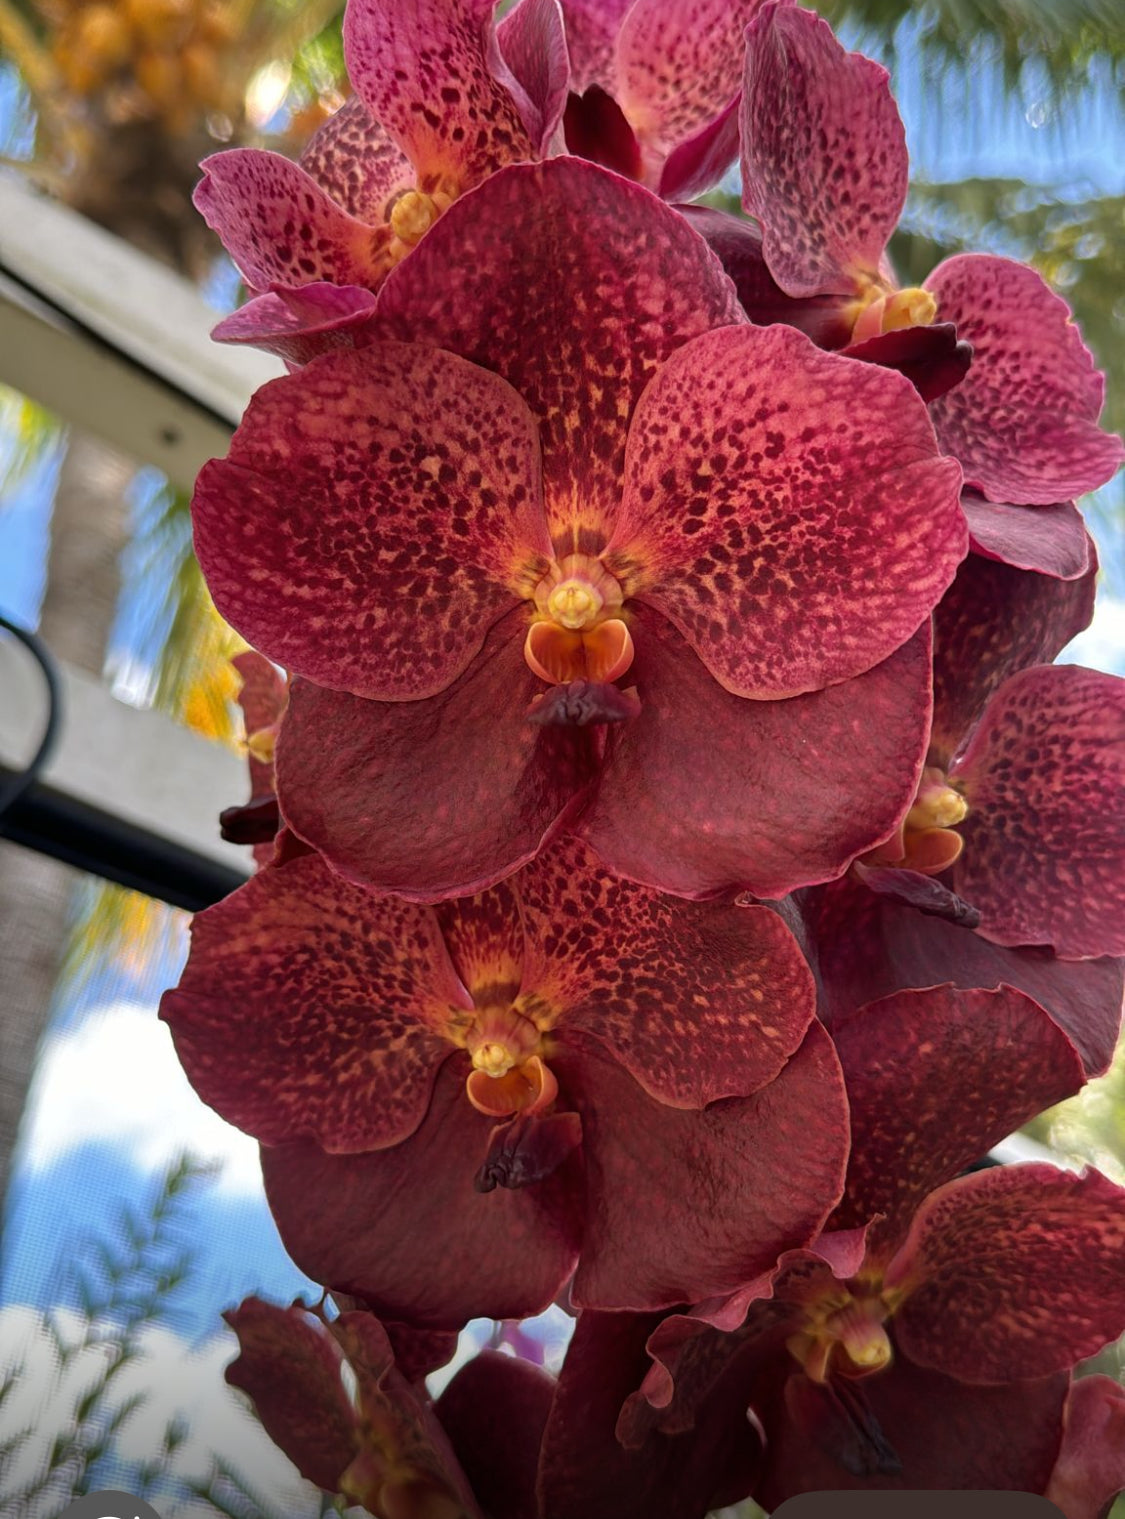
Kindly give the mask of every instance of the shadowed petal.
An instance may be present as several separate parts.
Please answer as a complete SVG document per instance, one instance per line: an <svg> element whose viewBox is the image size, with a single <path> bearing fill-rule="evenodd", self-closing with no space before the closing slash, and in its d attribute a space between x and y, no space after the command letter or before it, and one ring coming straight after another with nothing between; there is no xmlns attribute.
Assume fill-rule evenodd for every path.
<svg viewBox="0 0 1125 1519"><path fill-rule="evenodd" d="M505 86L511 77L496 48L491 18L495 0L415 0L407 7L390 0L351 0L344 20L344 47L349 77L368 110L417 168L423 191L440 186L456 196L502 165L532 156L532 146L512 93Z"/></svg>
<svg viewBox="0 0 1125 1519"><path fill-rule="evenodd" d="M887 838L912 802L929 731L929 625L887 661L855 680L788 701L753 702L724 691L672 627L642 606L633 618L637 657L632 672L642 696L639 716L613 730L607 764L598 795L580 829L612 870L660 889L700 898L737 886L763 897L780 897L798 885L838 875L852 858Z"/></svg>
<svg viewBox="0 0 1125 1519"><path fill-rule="evenodd" d="M888 71L860 54L845 52L827 23L809 11L767 3L749 29L742 117L744 208L762 222L764 255L775 280L791 296L852 292L858 281L878 278L886 244L898 221L906 195L908 164L903 128L890 90Z"/></svg>
<svg viewBox="0 0 1125 1519"><path fill-rule="evenodd" d="M527 707L543 685L526 666L522 651L526 614L519 608L493 628L479 657L448 690L423 702L376 703L335 693L299 680L295 682L277 757L279 795L287 821L344 874L387 890L429 900L483 890L530 859L578 804L597 767L599 729L535 725L527 720Z"/></svg>
<svg viewBox="0 0 1125 1519"><path fill-rule="evenodd" d="M1125 680L1077 666L1036 666L1014 675L992 696L965 752L950 773L969 801L970 813L960 827L966 846L954 869L953 887L982 910L981 934L1001 944L1051 944L1060 955L1081 957L1125 953L1125 820L1120 805L1125 776Z"/></svg>
<svg viewBox="0 0 1125 1519"><path fill-rule="evenodd" d="M791 933L774 913L760 907L689 903L616 878L576 839L556 843L523 870L517 880L528 944L524 989L560 1009L560 1025L596 1036L653 1099L678 1108L700 1108L721 1097L746 1096L774 1078L800 1044L816 1009L812 975Z"/></svg>
<svg viewBox="0 0 1125 1519"><path fill-rule="evenodd" d="M537 1512L535 1493L540 1447L555 1389L555 1379L539 1367L517 1357L486 1349L478 1353L457 1372L436 1403L435 1411L480 1502L491 1519L526 1519Z"/></svg>
<svg viewBox="0 0 1125 1519"><path fill-rule="evenodd" d="M342 285L377 286L389 268L390 227L371 227L340 208L306 171L278 153L243 147L213 155L203 162L204 177L194 191L194 204L219 237L250 286L261 291L274 284L296 288L316 280Z"/></svg>
<svg viewBox="0 0 1125 1519"><path fill-rule="evenodd" d="M1118 960L1061 961L1044 949L1005 949L955 925L878 896L847 878L808 894L806 907L822 988L821 1015L831 1028L858 1007L905 988L926 988L950 983L965 988L994 988L1005 985L1019 988L1047 1010L1080 1051L1088 1076L1103 1075L1111 1060L1121 1026L1122 964Z"/></svg>
<svg viewBox="0 0 1125 1519"><path fill-rule="evenodd" d="M414 166L368 112L359 96L352 96L319 127L301 154L300 165L350 216L377 227L387 221L390 204L399 193L414 187L417 175Z"/></svg>
<svg viewBox="0 0 1125 1519"><path fill-rule="evenodd" d="M1043 1376L1073 1367L1125 1331L1125 1191L1092 1169L1079 1175L1047 1165L1017 1165L959 1177L929 1196L916 1215L908 1237L886 1274L885 1283L909 1293L894 1319L897 1342L914 1362L971 1383L991 1383Z"/></svg>
<svg viewBox="0 0 1125 1519"><path fill-rule="evenodd" d="M1094 547L1080 514L1073 502L1063 502L1032 508L990 502L967 493L961 502L969 525L972 550L1017 567L1068 580L1086 574L1094 558Z"/></svg>
<svg viewBox="0 0 1125 1519"><path fill-rule="evenodd" d="M847 1146L847 1110L838 1063L826 1034L814 1023L801 1048L775 1080L750 1097L725 1099L700 1111L673 1109L648 1097L618 1064L599 1052L588 1036L568 1033L552 1063L582 1118L589 1205L586 1235L572 1294L577 1306L647 1311L730 1291L773 1264L781 1251L807 1243L818 1231L840 1192Z"/></svg>
<svg viewBox="0 0 1125 1519"><path fill-rule="evenodd" d="M1110 1504L1125 1487L1125 1388L1107 1376L1088 1376L1075 1383L1068 1397L1063 1445L1044 1495L1070 1519L1104 1519Z"/></svg>
<svg viewBox="0 0 1125 1519"><path fill-rule="evenodd" d="M844 356L899 371L909 379L923 400L928 403L947 392L962 381L972 362L971 346L960 340L953 323L935 323L929 325L908 327L890 331L846 347Z"/></svg>
<svg viewBox="0 0 1125 1519"><path fill-rule="evenodd" d="M955 580L934 612L934 719L930 750L934 762L946 767L965 741L989 699L1009 676L1029 666L1051 662L1070 640L1090 624L1094 607L1096 563L1083 575L1070 581L1024 570L972 553L960 565Z"/></svg>
<svg viewBox="0 0 1125 1519"><path fill-rule="evenodd" d="M334 348L354 347L357 329L370 320L377 299L369 290L354 286L341 286L315 281L299 290L282 289L255 297L217 324L210 335L217 342L252 345L278 355L290 364L303 365Z"/></svg>
<svg viewBox="0 0 1125 1519"><path fill-rule="evenodd" d="M318 1281L365 1299L379 1313L423 1327L460 1328L470 1317L521 1318L545 1311L570 1275L577 1256L581 1215L573 1161L529 1187L477 1192L473 1179L486 1153L492 1121L472 1109L463 1092L469 1059L455 1053L441 1070L429 1112L418 1130L402 1145L365 1155L331 1156L307 1141L263 1148L262 1161L268 1199L286 1247L301 1269Z"/></svg>
<svg viewBox="0 0 1125 1519"><path fill-rule="evenodd" d="M545 568L549 552L538 491L539 461L534 425L523 403L504 381L447 353L397 343L331 355L258 391L224 461L211 461L201 473L192 505L196 549L218 608L248 639L287 667L326 686L384 700L423 698L448 688L481 649L490 626L521 600Z"/></svg>
<svg viewBox="0 0 1125 1519"><path fill-rule="evenodd" d="M657 189L662 198L671 201L686 200L703 194L717 184L737 157L739 140L739 97L735 95L721 112L671 152L661 168Z"/></svg>
<svg viewBox="0 0 1125 1519"><path fill-rule="evenodd" d="M985 254L964 254L943 262L926 283L937 300L940 318L956 323L959 336L972 344L975 359L963 384L933 404L934 423L943 448L962 463L967 483L998 502L1050 504L1081 495L1107 482L1125 456L1120 440L1097 427L1105 383L1072 320L1067 304L1050 290L1035 270L1011 260Z"/></svg>
<svg viewBox="0 0 1125 1519"><path fill-rule="evenodd" d="M625 498L605 562L637 596L672 620L721 684L739 695L770 699L801 694L861 674L906 642L946 589L968 547L956 468L939 458L926 410L913 388L899 375L820 352L802 335L780 325L769 328L731 327L703 335L671 356L638 403L627 447Z"/></svg>
<svg viewBox="0 0 1125 1519"><path fill-rule="evenodd" d="M635 402L654 371L679 345L713 326L744 320L733 289L708 247L677 213L640 187L579 159L559 158L543 164L519 166L500 172L451 208L388 281L380 296L381 331L443 346L505 377L525 399L540 427L546 503L551 532L566 549L595 552L607 540L621 495L626 432Z"/></svg>
<svg viewBox="0 0 1125 1519"><path fill-rule="evenodd" d="M859 1227L882 1214L869 1231L869 1258L885 1259L900 1242L921 1200L1043 1109L1078 1091L1086 1080L1082 1063L1070 1039L1031 998L1007 986L994 991L942 988L901 992L863 1008L831 1030L845 1072L852 1125L852 1146L845 1197L833 1217L834 1229Z"/></svg>
<svg viewBox="0 0 1125 1519"><path fill-rule="evenodd" d="M500 52L520 85L533 114L526 122L536 156L546 156L566 105L570 74L564 19L558 0L521 0L499 23L496 34Z"/></svg>
<svg viewBox="0 0 1125 1519"><path fill-rule="evenodd" d="M452 1010L470 1005L452 968L433 910L375 895L342 879L313 854L259 874L217 905L195 916L192 929L192 950L178 988L164 994L161 1012L172 1028L179 1058L200 1095L229 1121L269 1143L310 1135L331 1151L346 1152L396 1144L416 1129L426 1110L436 1073L451 1048L444 1033Z"/></svg>

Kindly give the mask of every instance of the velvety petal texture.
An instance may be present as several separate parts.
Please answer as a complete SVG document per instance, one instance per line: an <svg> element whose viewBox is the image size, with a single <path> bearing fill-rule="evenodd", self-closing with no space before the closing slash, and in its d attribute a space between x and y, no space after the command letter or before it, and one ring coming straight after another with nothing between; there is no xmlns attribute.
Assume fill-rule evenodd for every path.
<svg viewBox="0 0 1125 1519"><path fill-rule="evenodd" d="M969 525L971 546L975 552L1021 568L1068 580L1079 577L1088 572L1096 557L1092 540L1074 503L1065 502L1029 509L1004 503L991 502L967 492L961 503Z"/></svg>
<svg viewBox="0 0 1125 1519"><path fill-rule="evenodd" d="M982 909L981 933L1001 944L1050 944L1063 956L1090 956L1125 953L1125 829L1119 804L1125 779L1125 680L1077 666L1035 666L1012 677L995 693L951 777L969 800L970 813L961 827L966 847L954 870L955 889Z"/></svg>
<svg viewBox="0 0 1125 1519"><path fill-rule="evenodd" d="M780 325L771 328L733 327L708 334L684 346L664 365L639 402L628 437L625 498L605 561L635 594L669 618L727 690L761 699L798 695L865 672L908 640L948 585L967 547L957 468L939 459L925 408L909 383L897 375L819 352L804 336Z"/></svg>
<svg viewBox="0 0 1125 1519"><path fill-rule="evenodd" d="M290 365L302 365L330 350L355 346L356 332L371 318L376 298L372 292L359 286L339 286L316 280L296 291L279 287L270 293L256 296L218 323L211 335L216 342L257 346L284 359Z"/></svg>
<svg viewBox="0 0 1125 1519"><path fill-rule="evenodd" d="M908 165L904 134L885 69L861 55L844 51L827 24L811 11L772 2L764 5L748 32L742 115L743 198L746 210L762 223L764 257L776 282L792 297L834 293L850 296L880 275L885 245L897 223L905 199Z"/></svg>
<svg viewBox="0 0 1125 1519"><path fill-rule="evenodd" d="M933 405L934 421L943 449L957 458L964 468L966 483L998 502L1050 504L1086 493L1107 482L1125 457L1120 439L1101 431L1097 424L1104 396L1104 381L1072 321L1069 309L1033 269L1008 259L982 254L963 254L943 262L926 280L942 319L956 323L959 335L973 345L974 361L965 382Z"/></svg>
<svg viewBox="0 0 1125 1519"><path fill-rule="evenodd" d="M451 1049L444 1030L455 1013L472 1007L450 963L434 913L429 909L378 897L341 879L313 854L266 871L193 921L193 950L178 988L166 994L160 1010L172 1029L179 1057L200 1095L230 1121L268 1143L308 1136L333 1152L359 1151L395 1144L413 1132L425 1116L437 1070Z"/></svg>
<svg viewBox="0 0 1125 1519"><path fill-rule="evenodd" d="M916 1363L972 1383L994 1383L1041 1376L1068 1368L1095 1353L1125 1330L1125 1274L1121 1269L1125 1240L1125 1191L1092 1169L1079 1175L1044 1165L1000 1167L952 1181L927 1198L915 1216L909 1236L884 1278L888 1286L903 1288L908 1296L893 1320L899 1346Z"/></svg>
<svg viewBox="0 0 1125 1519"><path fill-rule="evenodd" d="M200 475L193 503L196 550L218 608L270 657L321 684L384 700L425 697L449 687L480 649L490 626L532 590L547 566L550 549L540 504L538 440L527 408L503 380L440 350L389 344L327 357L258 391L224 461L212 461Z"/></svg>
<svg viewBox="0 0 1125 1519"><path fill-rule="evenodd" d="M1107 1376L1088 1376L1073 1384L1067 1403L1063 1445L1045 1494L1069 1519L1102 1519L1111 1503L1125 1487L1125 1387Z"/></svg>

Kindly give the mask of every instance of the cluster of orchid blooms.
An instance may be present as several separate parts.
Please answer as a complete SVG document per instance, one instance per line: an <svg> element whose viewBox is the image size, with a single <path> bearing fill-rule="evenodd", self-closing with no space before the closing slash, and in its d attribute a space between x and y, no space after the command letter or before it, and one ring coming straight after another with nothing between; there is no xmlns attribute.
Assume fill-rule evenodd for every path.
<svg viewBox="0 0 1125 1519"><path fill-rule="evenodd" d="M209 159L197 199L252 291L216 335L280 353L291 371L256 394L226 458L204 468L193 503L197 551L218 607L259 652L240 656L254 796L225 816L229 836L257 845L258 873L196 922L188 967L163 1006L185 1068L204 1101L261 1141L266 1190L286 1248L331 1297L282 1309L253 1299L229 1315L242 1347L228 1374L305 1476L383 1519L688 1519L751 1496L767 1509L810 1489L1010 1489L1049 1495L1071 1519L1096 1519L1125 1482L1125 1389L1073 1369L1125 1329L1125 1192L1102 1176L1037 1164L971 1169L997 1141L1107 1068L1119 1029L1125 944L1125 682L1051 660L1091 618L1095 555L1072 498L1108 480L1123 449L1097 426L1103 384L1063 304L1030 268L982 254L949 258L920 289L899 289L885 252L908 186L903 130L882 67L843 49L823 19L784 0L522 0L497 23L491 0L349 0L344 41L355 94L296 162L248 148ZM523 1319L561 1300L577 1320L561 1372L484 1350L433 1399L425 1386L470 1318ZM691 204L741 158L745 218Z"/></svg>

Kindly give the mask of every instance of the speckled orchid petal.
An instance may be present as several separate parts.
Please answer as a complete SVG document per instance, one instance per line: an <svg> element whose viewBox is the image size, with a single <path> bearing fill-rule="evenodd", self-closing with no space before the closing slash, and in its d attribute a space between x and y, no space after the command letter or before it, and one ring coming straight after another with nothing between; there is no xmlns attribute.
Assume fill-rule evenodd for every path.
<svg viewBox="0 0 1125 1519"><path fill-rule="evenodd" d="M742 117L743 204L762 223L764 256L775 280L791 296L809 296L830 293L852 296L861 284L879 278L886 243L897 224L906 196L908 165L903 126L890 91L888 71L862 55L845 51L827 23L808 10L767 2L748 30Z"/></svg>
<svg viewBox="0 0 1125 1519"><path fill-rule="evenodd" d="M532 145L509 84L515 83L496 46L492 20L493 0L414 0L408 8L389 0L350 0L344 20L344 50L350 79L369 112L419 170L419 188L460 194L502 165L532 157Z"/></svg>
<svg viewBox="0 0 1125 1519"><path fill-rule="evenodd" d="M634 617L636 658L632 672L642 698L639 715L613 729L605 775L580 830L611 870L659 889L698 899L736 886L765 898L780 897L800 885L837 876L855 856L884 841L911 804L925 751L930 711L930 639L928 625L887 661L861 677L791 701L752 702L725 692L670 625L643 606Z"/></svg>
<svg viewBox="0 0 1125 1519"><path fill-rule="evenodd" d="M1063 299L1052 292L1035 270L1009 259L983 254L962 254L943 262L926 280L943 320L955 322L960 337L972 344L975 358L965 382L933 405L933 418L943 450L961 462L967 483L999 503L1051 504L1084 494L1107 482L1125 457L1121 441L1097 427L1105 385Z"/></svg>
<svg viewBox="0 0 1125 1519"><path fill-rule="evenodd" d="M351 217L376 227L387 222L389 207L397 195L416 186L416 168L369 113L359 96L352 96L319 127L301 154L300 165Z"/></svg>
<svg viewBox="0 0 1125 1519"><path fill-rule="evenodd" d="M930 750L934 763L946 766L964 743L990 697L1009 676L1022 669L1053 660L1071 639L1089 625L1094 609L1096 562L1079 578L1066 580L1031 572L972 553L961 564L955 580L934 612L934 719Z"/></svg>
<svg viewBox="0 0 1125 1519"><path fill-rule="evenodd" d="M340 1478L355 1457L358 1445L355 1411L340 1379L344 1356L337 1341L322 1322L298 1305L282 1308L253 1296L222 1315L238 1338L240 1354L226 1367L225 1380L248 1395L265 1430L306 1479L331 1493L339 1490Z"/></svg>
<svg viewBox="0 0 1125 1519"><path fill-rule="evenodd" d="M1110 1377L1095 1374L1074 1383L1067 1401L1063 1445L1044 1495L1069 1519L1103 1519L1114 1499L1125 1489L1125 1387Z"/></svg>
<svg viewBox="0 0 1125 1519"><path fill-rule="evenodd" d="M540 1367L515 1356L486 1348L461 1367L437 1400L434 1412L448 1436L475 1494L491 1519L524 1519L538 1512L535 1493L540 1448L555 1389L555 1379Z"/></svg>
<svg viewBox="0 0 1125 1519"><path fill-rule="evenodd" d="M1103 1074L1111 1061L1122 1023L1123 962L1112 959L1062 962L1045 949L1005 949L946 921L876 895L847 877L806 895L807 937L821 976L821 1015L830 1028L861 1006L904 989L932 987L950 983L963 988L1017 987L1046 1009L1075 1045L1090 1077Z"/></svg>
<svg viewBox="0 0 1125 1519"><path fill-rule="evenodd" d="M385 700L418 699L448 688L481 649L490 626L526 596L545 570L550 552L538 491L538 441L526 406L503 380L442 351L399 344L383 344L357 352L335 353L257 391L225 461L211 461L199 476L192 508L196 550L216 604L250 641L288 668L332 688Z"/></svg>
<svg viewBox="0 0 1125 1519"><path fill-rule="evenodd" d="M847 1148L847 1110L837 1058L824 1031L814 1022L801 1047L775 1080L748 1097L732 1098L699 1111L672 1108L647 1096L619 1064L605 1056L588 1036L568 1031L552 1064L582 1119L584 1156L590 1201L581 1258L571 1295L578 1306L645 1312L730 1291L772 1264L782 1250L805 1244L818 1232L840 1193Z"/></svg>
<svg viewBox="0 0 1125 1519"><path fill-rule="evenodd" d="M1125 1191L1093 1169L1077 1175L1046 1164L1008 1166L955 1179L929 1196L916 1214L908 1237L886 1273L885 1284L908 1294L894 1318L896 1341L913 1362L969 1383L992 1383L1044 1376L1073 1366L1125 1332Z"/></svg>
<svg viewBox="0 0 1125 1519"><path fill-rule="evenodd" d="M242 680L237 699L243 714L245 736L248 740L264 730L275 729L282 717L287 703L287 685L284 677L271 662L255 651L247 650L234 656L231 661ZM272 762L262 758L251 748L247 754L252 797L263 796L274 791Z"/></svg>
<svg viewBox="0 0 1125 1519"><path fill-rule="evenodd" d="M885 1260L902 1239L921 1200L936 1187L948 1181L1040 1111L1080 1090L1086 1079L1082 1062L1070 1039L1030 997L1009 987L988 991L939 987L899 993L871 1004L832 1028L832 1034L845 1072L852 1123L852 1146L845 1197L832 1219L834 1229L852 1229L875 1220L869 1233L869 1255Z"/></svg>
<svg viewBox="0 0 1125 1519"><path fill-rule="evenodd" d="M1010 677L990 700L968 746L949 774L969 802L970 813L960 827L966 846L954 869L953 887L982 911L981 934L1001 944L1051 944L1060 955L1080 957L1125 953L1125 821L1119 805L1125 783L1125 680L1077 666L1035 666Z"/></svg>
<svg viewBox="0 0 1125 1519"><path fill-rule="evenodd" d="M571 90L582 93L593 83L610 90L615 86L614 53L616 38L632 0L561 0L565 24L571 68Z"/></svg>
<svg viewBox="0 0 1125 1519"><path fill-rule="evenodd" d="M345 696L296 680L277 758L279 796L288 822L344 874L380 888L427 900L484 889L531 859L580 802L597 769L601 729L535 725L526 719L527 708L543 686L526 666L521 648L525 614L520 608L494 628L477 660L447 691L424 702L378 703Z"/></svg>
<svg viewBox="0 0 1125 1519"><path fill-rule="evenodd" d="M972 1387L899 1358L887 1372L850 1385L852 1396L861 1399L864 1413L901 1469L883 1473L863 1463L874 1455L854 1420L821 1393L820 1418L808 1404L816 1390L799 1371L785 1375L792 1363L786 1350L780 1350L772 1367L764 1366L750 1406L764 1427L767 1457L753 1497L769 1510L802 1493L828 1490L853 1492L953 1490L1043 1492L1059 1449L1069 1379L1066 1375L996 1387Z"/></svg>
<svg viewBox="0 0 1125 1519"><path fill-rule="evenodd" d="M477 1192L473 1181L488 1148L492 1121L474 1110L464 1096L469 1057L455 1052L441 1069L429 1111L415 1135L399 1146L363 1155L331 1156L307 1141L263 1148L262 1159L267 1195L286 1248L303 1271L318 1281L360 1297L385 1316L424 1327L459 1328L471 1317L520 1318L545 1311L571 1273L577 1257L582 1213L579 1184L571 1161L530 1187Z"/></svg>
<svg viewBox="0 0 1125 1519"><path fill-rule="evenodd" d="M745 28L759 8L759 0L675 0L635 0L624 16L615 44L615 94L645 146L662 158L704 127L729 106L742 84ZM737 126L729 141L731 152L726 168L737 156Z"/></svg>
<svg viewBox="0 0 1125 1519"><path fill-rule="evenodd" d="M519 874L518 887L527 939L525 991L559 1010L559 1026L595 1036L653 1099L678 1108L700 1108L723 1097L745 1097L775 1078L801 1043L816 1008L812 975L790 931L766 908L685 902L614 877L579 840L557 841Z"/></svg>
<svg viewBox="0 0 1125 1519"><path fill-rule="evenodd" d="M926 410L910 384L896 374L820 352L802 335L780 325L769 328L729 327L702 336L675 352L639 401L627 445L625 497L604 561L631 593L670 618L721 685L740 696L773 699L811 692L870 670L909 639L946 589L967 549L967 534L959 503L960 471L938 455Z"/></svg>
<svg viewBox="0 0 1125 1519"><path fill-rule="evenodd" d="M480 894L437 904L435 909L448 953L461 982L472 994L479 1007L491 1002L514 1001L524 976L525 956L525 937L519 902L510 883L501 883Z"/></svg>
<svg viewBox="0 0 1125 1519"><path fill-rule="evenodd" d="M270 286L299 287L314 281L375 287L389 269L390 227L373 227L346 213L300 166L274 152L249 147L218 153L203 161L204 177L194 191L194 204L222 242L252 289L265 292Z"/></svg>
<svg viewBox="0 0 1125 1519"><path fill-rule="evenodd" d="M520 392L539 425L543 452L544 488L550 530L564 552L596 552L608 538L621 495L626 433L635 402L655 369L682 343L716 325L744 320L731 285L708 248L677 213L641 188L580 159L560 158L538 165L517 166L498 173L448 211L385 285L380 298L381 327L387 334L441 345L501 375Z"/></svg>
<svg viewBox="0 0 1125 1519"><path fill-rule="evenodd" d="M295 291L282 289L256 296L218 323L211 335L215 341L254 346L282 357L289 365L300 366L333 349L354 346L356 333L371 317L377 300L371 291L357 286L340 286L318 281Z"/></svg>
<svg viewBox="0 0 1125 1519"><path fill-rule="evenodd" d="M1074 579L1086 573L1094 559L1093 543L1074 502L1062 502L1033 509L988 501L967 492L961 501L969 526L972 551L1020 568L1067 580Z"/></svg>
<svg viewBox="0 0 1125 1519"><path fill-rule="evenodd" d="M193 921L191 953L177 989L165 993L160 1013L171 1026L180 1060L201 1097L233 1123L269 1143L311 1136L329 1151L348 1152L393 1145L415 1131L426 1112L437 1070L452 1048L444 1031L456 1009L472 1008L451 966L433 910L377 896L336 876L315 854L263 872Z"/></svg>
<svg viewBox="0 0 1125 1519"><path fill-rule="evenodd" d="M496 34L500 52L521 86L534 115L526 122L536 156L547 156L566 104L570 75L564 18L558 0L520 0L499 23Z"/></svg>

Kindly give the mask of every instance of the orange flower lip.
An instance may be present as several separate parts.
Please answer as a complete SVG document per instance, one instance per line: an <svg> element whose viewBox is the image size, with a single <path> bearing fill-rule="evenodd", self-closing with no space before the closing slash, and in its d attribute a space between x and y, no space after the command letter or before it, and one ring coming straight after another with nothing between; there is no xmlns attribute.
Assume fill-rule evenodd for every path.
<svg viewBox="0 0 1125 1519"><path fill-rule="evenodd" d="M628 626L618 614L624 600L620 583L592 556L575 553L552 565L533 593L539 615L529 628L524 650L527 663L536 675L556 685L583 680L609 684L627 671L634 657L633 641Z"/></svg>

